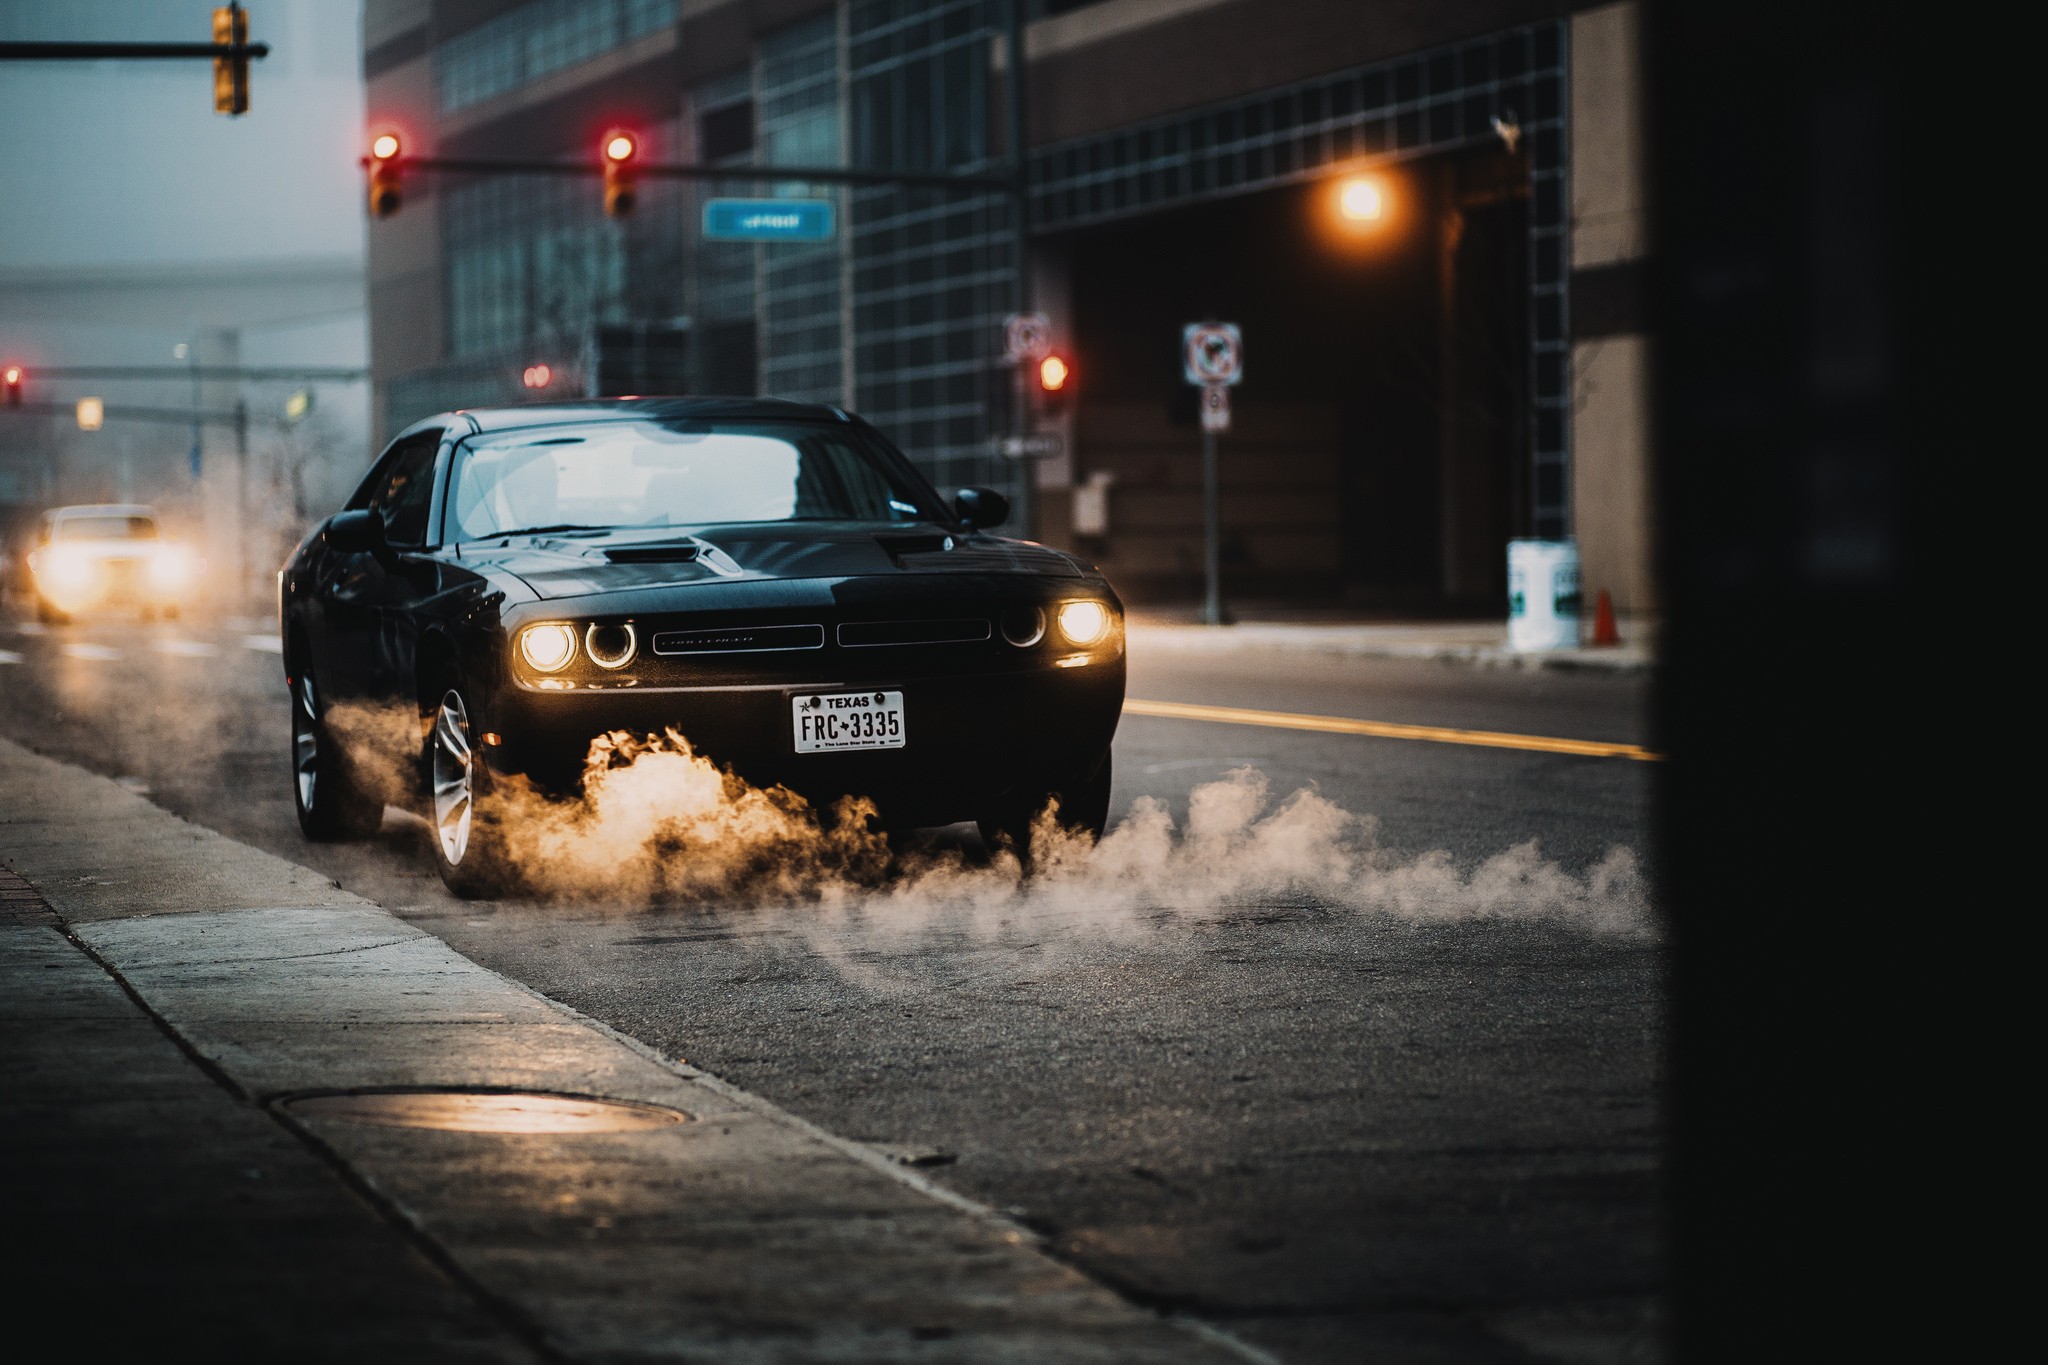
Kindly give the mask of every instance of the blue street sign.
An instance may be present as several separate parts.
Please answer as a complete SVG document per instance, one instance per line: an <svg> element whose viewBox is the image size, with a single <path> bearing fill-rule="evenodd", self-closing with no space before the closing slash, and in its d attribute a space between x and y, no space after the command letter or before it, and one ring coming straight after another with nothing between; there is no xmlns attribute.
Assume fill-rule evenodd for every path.
<svg viewBox="0 0 2048 1365"><path fill-rule="evenodd" d="M704 204L703 233L706 239L764 241L820 241L832 238L835 230L834 205L828 200L794 199L712 199Z"/></svg>

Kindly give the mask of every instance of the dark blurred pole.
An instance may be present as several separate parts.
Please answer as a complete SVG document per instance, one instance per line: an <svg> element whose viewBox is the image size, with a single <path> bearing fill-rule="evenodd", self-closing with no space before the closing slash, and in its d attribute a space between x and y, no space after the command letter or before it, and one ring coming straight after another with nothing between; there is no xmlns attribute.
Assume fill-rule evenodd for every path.
<svg viewBox="0 0 2048 1365"><path fill-rule="evenodd" d="M1965 291L1974 261L1936 248L1922 228L1940 218L1974 232L1965 170L1908 154L1942 81L1920 28L1879 7L1738 2L1647 4L1658 503L1669 618L1662 693L1659 875L1673 939L1672 1162L1676 1337L1681 1361L1848 1359L1906 1351L1915 1311L1939 1311L1939 1263L1963 1250L1927 1224L1929 1182L1966 1178L1950 1161L1955 1107L1934 1049L1958 1033L1940 999L1956 956L1979 940L1965 921L1990 907L1954 903L1972 883L1975 805L1956 756L1978 654L1957 602L1990 588L1986 562L1938 553L1945 497L1973 479L1958 462L1981 404L2006 401L1980 388L1948 389L1933 356L1970 340L1932 316L1945 293Z"/></svg>
<svg viewBox="0 0 2048 1365"><path fill-rule="evenodd" d="M1033 292L1029 256L1029 174L1027 144L1026 68L1024 46L1026 0L1009 0L1006 11L1006 58L1005 85L1011 177L1013 240L1012 245L1016 282L1016 310L1020 315L1032 312ZM1027 457L1015 461L1020 475L1018 532L1025 539L1036 537L1036 461ZM1019 361L1016 366L1015 404L1011 427L1014 435L1021 438L1031 433L1032 376L1028 362Z"/></svg>
<svg viewBox="0 0 2048 1365"><path fill-rule="evenodd" d="M250 540L248 485L250 461L248 443L248 408L246 399L238 396L233 409L236 449L234 528L235 562L235 610L241 610L249 592Z"/></svg>

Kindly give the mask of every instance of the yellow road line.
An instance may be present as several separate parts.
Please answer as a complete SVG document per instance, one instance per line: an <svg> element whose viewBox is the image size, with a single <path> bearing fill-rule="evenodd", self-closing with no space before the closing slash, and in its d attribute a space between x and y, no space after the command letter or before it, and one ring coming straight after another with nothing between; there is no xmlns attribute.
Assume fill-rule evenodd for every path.
<svg viewBox="0 0 2048 1365"><path fill-rule="evenodd" d="M1137 699L1125 700L1124 714L1162 718L1206 721L1341 734L1349 734L1598 757L1622 757L1642 761L1660 761L1666 756L1633 744L1584 740L1373 721L1349 718Z"/></svg>

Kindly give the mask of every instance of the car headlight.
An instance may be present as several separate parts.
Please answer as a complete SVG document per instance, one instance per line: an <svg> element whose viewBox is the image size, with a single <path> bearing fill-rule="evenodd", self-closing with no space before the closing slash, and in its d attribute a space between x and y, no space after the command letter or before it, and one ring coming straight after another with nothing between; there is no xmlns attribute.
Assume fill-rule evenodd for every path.
<svg viewBox="0 0 2048 1365"><path fill-rule="evenodd" d="M1090 600L1077 600L1064 603L1058 611L1058 622L1061 634L1072 645L1085 648L1099 643L1109 634L1113 621L1110 610L1103 603Z"/></svg>
<svg viewBox="0 0 2048 1365"><path fill-rule="evenodd" d="M521 631L519 638L520 651L525 663L544 674L558 672L569 664L575 655L577 639L573 628L564 623L552 622L528 626Z"/></svg>
<svg viewBox="0 0 2048 1365"><path fill-rule="evenodd" d="M637 649L637 635L632 624L606 624L592 623L585 631L584 648L589 658L600 667L609 670L622 668L632 661Z"/></svg>
<svg viewBox="0 0 2048 1365"><path fill-rule="evenodd" d="M88 587L93 581L96 565L91 556L75 547L57 546L37 555L32 563L38 580L49 588L59 590L73 590Z"/></svg>
<svg viewBox="0 0 2048 1365"><path fill-rule="evenodd" d="M192 562L190 554L181 547L173 545L160 545L154 554L150 568L151 579L154 586L164 589L174 589L184 587L192 575Z"/></svg>

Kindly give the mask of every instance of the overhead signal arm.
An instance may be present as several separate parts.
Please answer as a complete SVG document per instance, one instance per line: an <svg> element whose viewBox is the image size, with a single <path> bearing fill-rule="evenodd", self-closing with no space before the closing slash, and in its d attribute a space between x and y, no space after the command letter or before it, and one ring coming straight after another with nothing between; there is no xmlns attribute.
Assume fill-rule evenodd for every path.
<svg viewBox="0 0 2048 1365"><path fill-rule="evenodd" d="M0 42L0 62L35 61L178 60L203 59L213 62L215 111L233 116L249 110L249 62L269 56L269 44L247 41L248 12L237 3L212 10L212 43L23 41Z"/></svg>

